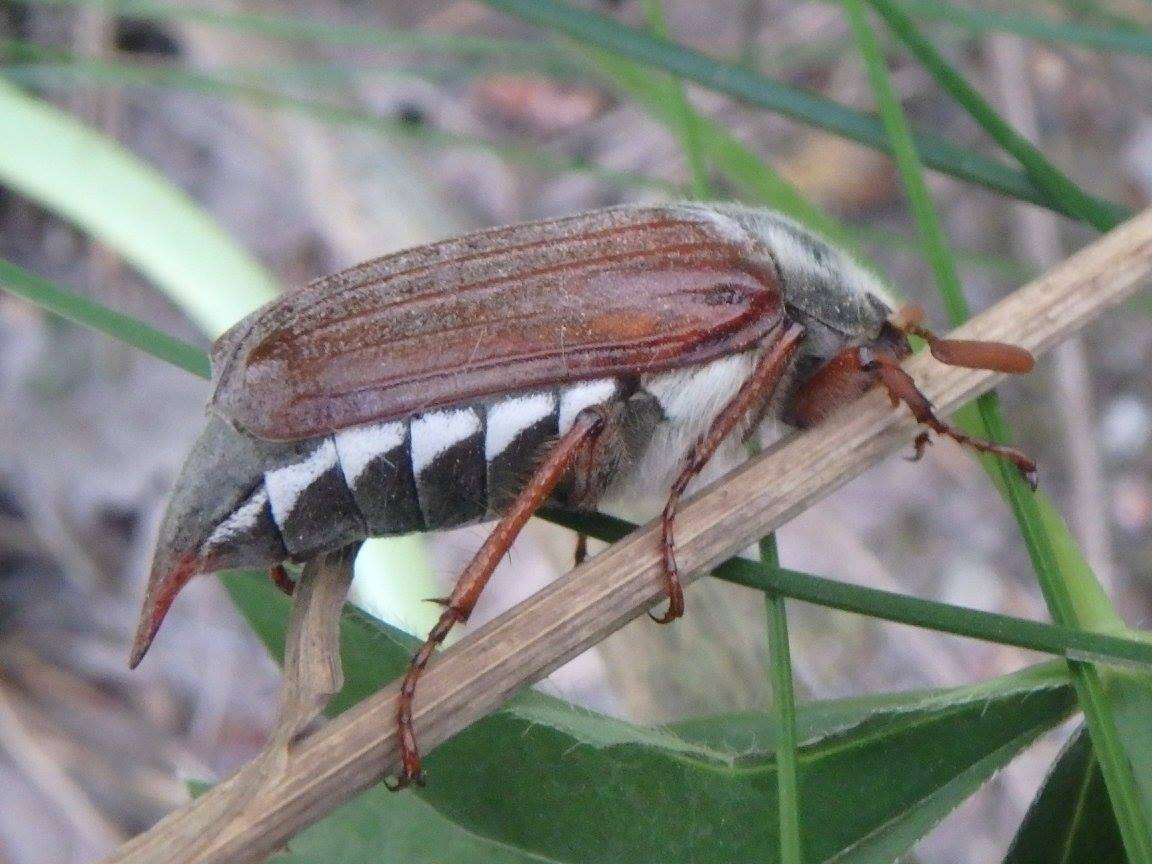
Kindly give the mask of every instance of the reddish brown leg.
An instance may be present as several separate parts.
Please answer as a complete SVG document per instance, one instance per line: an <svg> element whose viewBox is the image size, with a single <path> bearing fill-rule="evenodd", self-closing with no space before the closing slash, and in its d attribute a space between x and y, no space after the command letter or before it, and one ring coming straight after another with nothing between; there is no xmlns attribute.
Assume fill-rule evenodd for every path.
<svg viewBox="0 0 1152 864"><path fill-rule="evenodd" d="M292 580L284 566L279 564L269 568L269 576L273 584L285 594L289 596L293 596L295 589L295 582Z"/></svg>
<svg viewBox="0 0 1152 864"><path fill-rule="evenodd" d="M588 535L582 532L578 532L576 542L574 553L574 566L579 567L587 559L588 553Z"/></svg>
<svg viewBox="0 0 1152 864"><path fill-rule="evenodd" d="M662 616L649 615L659 623L669 623L682 615L684 610L683 590L678 573L673 532L675 514L685 490L690 482L704 467L726 437L747 417L763 417L764 407L773 394L804 334L804 327L791 323L780 338L763 354L752 373L732 399L717 416L708 430L695 444L681 472L672 485L661 519L661 551L663 576L670 605Z"/></svg>
<svg viewBox="0 0 1152 864"><path fill-rule="evenodd" d="M916 437L913 442L914 452L912 456L907 458L908 461L917 462L921 460L927 447L931 444L930 434L926 431L921 431Z"/></svg>
<svg viewBox="0 0 1152 864"><path fill-rule="evenodd" d="M894 405L902 402L908 406L916 420L936 432L978 451L993 454L1005 459L1013 464L1032 488L1036 488L1036 466L1033 460L1017 449L970 436L938 419L928 399L920 392L911 376L903 370L896 359L877 352L875 360L881 381ZM916 458L921 455L927 440L922 434L916 439Z"/></svg>
<svg viewBox="0 0 1152 864"><path fill-rule="evenodd" d="M532 514L542 505L585 447L589 446L601 432L606 422L600 412L590 409L579 414L571 429L561 437L462 573L451 594L444 603L446 608L411 661L401 686L397 712L397 721L402 754L402 772L390 789L399 790L413 783L423 784L421 761L412 718L413 702L418 680L435 652L455 624L467 621L494 570Z"/></svg>

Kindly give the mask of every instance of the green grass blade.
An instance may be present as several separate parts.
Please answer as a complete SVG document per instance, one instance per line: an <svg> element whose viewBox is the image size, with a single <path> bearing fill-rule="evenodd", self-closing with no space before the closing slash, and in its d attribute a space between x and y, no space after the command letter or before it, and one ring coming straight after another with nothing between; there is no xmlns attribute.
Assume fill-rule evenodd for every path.
<svg viewBox="0 0 1152 864"><path fill-rule="evenodd" d="M891 136L901 174L924 243L954 324L967 317L967 306L945 236L928 193L920 161L902 109L891 84L883 55L870 27L861 0L843 0L888 132ZM1115 717L1098 670L1087 664L1076 662L1070 663L1077 692L1097 753L1129 857L1140 864L1152 863L1152 835L1132 766L1122 744ZM1052 616L1058 623L1073 626L1079 625L1069 589L1064 582L1035 497L1017 473L1002 460L995 460L995 467L1017 521ZM995 440L1004 440L1008 430L992 398L982 398L978 402L986 433Z"/></svg>
<svg viewBox="0 0 1152 864"><path fill-rule="evenodd" d="M890 152L890 144L878 119L741 68L721 63L691 49L644 34L604 16L584 11L557 0L484 0L490 6L550 30L636 61L674 74L758 106L827 130L874 148ZM932 167L1015 198L1038 203L1064 213L1063 202L1054 199L1022 172L957 147L935 136L922 135L917 138L925 162ZM1102 200L1099 204L1118 221L1128 215L1128 209Z"/></svg>
<svg viewBox="0 0 1152 864"><path fill-rule="evenodd" d="M1053 200L1061 202L1061 209L1101 231L1107 231L1122 221L1111 207L1093 199L1047 159L1041 152L1007 123L978 92L949 64L935 47L919 30L911 19L891 0L867 0L870 4L934 78L998 144L1018 160L1032 180Z"/></svg>
<svg viewBox="0 0 1152 864"><path fill-rule="evenodd" d="M764 591L769 656L771 667L777 762L777 816L781 864L801 864L803 859L801 813L799 794L799 744L797 730L797 717L790 649L785 598L777 591ZM764 577L780 570L780 559L776 535L772 533L759 540L760 575ZM754 436L746 444L749 456L754 457L760 453L760 442Z"/></svg>
<svg viewBox="0 0 1152 864"><path fill-rule="evenodd" d="M594 48L583 48L593 70L610 85L628 95L656 119L673 130L692 128L690 140L681 135L682 148L697 154L689 160L694 165L712 164L741 194L739 200L767 205L790 216L849 252L863 266L885 282L879 269L863 250L858 233L848 228L808 200L804 195L747 147L722 124L693 111L689 102L663 98L660 75L622 57ZM708 179L701 168L693 168L694 191L698 196L703 187L707 192Z"/></svg>
<svg viewBox="0 0 1152 864"><path fill-rule="evenodd" d="M801 843L796 716L784 599L773 591L765 594L777 735L777 814L781 864L801 864ZM621 78L630 83L638 98L676 134L688 162L693 197L700 201L712 197L701 138L710 131L703 128L703 121L691 107L683 81L674 77L667 82L665 99L652 73L604 52L598 52L601 67L616 67ZM667 28L660 0L644 0L650 29L658 38L667 39ZM762 563L768 570L779 568L774 535L761 540ZM722 130L712 129L711 144L719 143ZM773 191L778 191L780 183L773 183ZM759 169L759 159L751 161ZM733 155L730 148L725 155Z"/></svg>
<svg viewBox="0 0 1152 864"><path fill-rule="evenodd" d="M852 251L865 266L874 267L861 250L855 230L846 227L814 205L765 161L747 147L721 124L709 118L697 115L696 141L705 159L739 191L742 200L772 207L788 215L847 250ZM593 48L583 48L594 69L607 84L627 95L658 121L669 126L677 123L674 107L660 97L656 73L612 53Z"/></svg>
<svg viewBox="0 0 1152 864"><path fill-rule="evenodd" d="M95 6L116 15L151 21L184 21L275 40L298 42L314 42L371 48L388 51L430 51L464 56L500 59L516 58L537 64L545 71L571 71L560 50L550 43L465 34L443 33L428 30L386 29L371 26L334 24L315 19L264 13L236 12L184 3L156 3L149 0L18 0L29 5L56 6Z"/></svg>
<svg viewBox="0 0 1152 864"><path fill-rule="evenodd" d="M223 233L211 217L165 178L114 141L0 79L0 181L74 223L113 249L177 303L202 330L214 335L277 294L274 280L255 260ZM403 584L394 579L387 584L393 596L401 594L390 586L410 587L418 597L428 596L431 578L418 537L366 543L357 567L384 574L405 574ZM73 313L89 311L74 305Z"/></svg>
<svg viewBox="0 0 1152 864"><path fill-rule="evenodd" d="M1054 5L1062 6L1071 17L1107 25L1116 29L1125 30L1139 29L1131 20L1122 15L1107 8L1097 0L1055 0ZM1030 0L1034 5L1038 0Z"/></svg>
<svg viewBox="0 0 1152 864"><path fill-rule="evenodd" d="M706 163L700 146L698 130L698 118L688 99L685 85L681 79L674 77L668 80L667 99L675 116L674 132L676 133L688 164L692 197L698 200L706 200L711 197L711 192ZM644 0L644 6L650 30L661 40L669 37L661 0Z"/></svg>
<svg viewBox="0 0 1152 864"><path fill-rule="evenodd" d="M1152 831L1149 827L1148 811L1144 806L1139 782L1119 728L1117 715L1108 691L1110 687L1096 668L1089 664L1076 662L1070 664L1078 698L1086 721L1127 855L1132 864L1147 864L1152 861Z"/></svg>
<svg viewBox="0 0 1152 864"><path fill-rule="evenodd" d="M211 377L207 354L197 347L146 325L132 317L109 309L80 295L64 290L10 262L0 259L0 287L62 317L110 336L202 378Z"/></svg>
<svg viewBox="0 0 1152 864"><path fill-rule="evenodd" d="M1025 38L1101 51L1134 54L1152 57L1152 35L1131 29L1101 28L1078 23L1049 21L1042 18L990 11L937 0L900 0L900 6L908 13L919 18L944 21L975 33L1008 32Z"/></svg>
<svg viewBox="0 0 1152 864"><path fill-rule="evenodd" d="M954 255L959 263L965 267L986 270L1012 283L1023 283L1029 281L1039 275L1037 268L1024 262L1005 256L969 248L955 247ZM923 249L918 240L895 231L854 223L847 227L861 242L873 247L888 248L923 256Z"/></svg>
<svg viewBox="0 0 1152 864"><path fill-rule="evenodd" d="M759 564L740 558L733 558L718 566L711 575L725 581L767 592L775 591L787 597L816 605L940 632L1038 651L1062 657L1088 658L1124 667L1152 669L1152 643L1133 638L1127 638L993 613L842 582L785 568L768 573ZM540 514L549 521L607 542L615 542L638 527L629 522L601 514L579 514L548 508Z"/></svg>
<svg viewBox="0 0 1152 864"><path fill-rule="evenodd" d="M376 64L297 61L273 63L239 63L212 67L211 72L220 80L259 85L300 88L309 93L327 90L343 95L361 82L398 81L430 82L458 86L479 77L496 73L539 77L539 67L511 57L486 59L476 62L455 60L441 61L399 61ZM45 75L55 70L62 82L75 82L78 77L61 67L68 65L68 55L61 52L62 60L56 64L44 61L15 63L3 67L7 76L31 76L38 71ZM32 43L15 41L7 44L12 47L12 60L20 60L20 53L32 54L38 50ZM180 68L177 62L150 59L142 64L146 68ZM132 55L120 53L118 57L126 63ZM5 45L0 44L0 58L4 53ZM20 46L29 46L29 50L20 52ZM47 50L40 46L39 53L47 54ZM78 59L90 59L81 54ZM562 80L571 80L571 75Z"/></svg>
<svg viewBox="0 0 1152 864"><path fill-rule="evenodd" d="M765 594L769 651L772 671L774 710L777 733L777 768L778 814L781 864L801 864L803 857L798 775L798 742L795 699L785 598L777 592L768 590ZM768 573L780 570L779 557L775 535L771 535L760 540L761 571Z"/></svg>
<svg viewBox="0 0 1152 864"><path fill-rule="evenodd" d="M882 118L905 189L926 256L938 285L958 286L958 276L953 268L946 237L934 209L920 165L920 157L905 116L891 85L883 56L862 10L857 3L844 0L860 50L864 57L869 79L881 109ZM946 297L954 297L959 292L942 289Z"/></svg>
<svg viewBox="0 0 1152 864"><path fill-rule="evenodd" d="M0 79L0 182L64 216L121 254L135 268L166 291L205 331L214 334L277 293L273 279L255 260L225 236L215 223L193 202L165 178L112 141L50 105Z"/></svg>
<svg viewBox="0 0 1152 864"><path fill-rule="evenodd" d="M10 48L18 46L23 57L42 57L53 62L46 65L21 63L6 68L7 73L27 76L38 75L43 80L55 75L89 84L103 82L116 85L170 87L227 99L241 99L260 107L296 111L333 126L348 126L440 147L461 147L489 152L515 164L525 165L542 171L583 173L617 185L654 189L677 197L683 191L675 184L631 172L616 171L551 155L537 147L506 145L423 126L413 126L398 119L371 114L328 102L301 98L253 85L223 80L204 73L157 65L93 60L22 43L5 43Z"/></svg>
<svg viewBox="0 0 1152 864"><path fill-rule="evenodd" d="M811 202L766 162L721 124L698 114L697 139L706 159L738 193L739 200L772 207L795 219L850 253L864 266L886 281L872 259L864 250L864 246L893 247L920 255L924 252L916 239L868 225L842 223ZM583 48L592 68L607 85L628 96L656 119L668 126L676 122L672 106L660 97L655 82L656 74L639 65L607 52L592 48ZM1009 258L969 249L958 249L955 254L967 266L988 269L1016 281L1025 281L1037 275L1035 269Z"/></svg>
<svg viewBox="0 0 1152 864"><path fill-rule="evenodd" d="M1068 592L1053 588L1059 595L1050 600L1075 614L1074 618L1057 618L1065 623L1075 622L1083 626L1116 628L1122 625L1054 507L1042 496L1026 492L1015 471L1005 471L1004 461L984 457L983 463L1011 505L1010 490L1014 485L1023 498L1034 503L1038 511L1036 537L1046 537L1063 577L1061 584L1075 585L1077 590ZM971 315L955 266L954 258L938 221L922 176L910 169L904 174L913 211L926 248L950 323L956 327ZM996 440L1008 440L1010 436L996 407L996 395L992 393L981 397L974 407L962 409L957 415L963 427L972 434L987 437L1004 436ZM916 164L916 152L904 135L902 139L906 144L902 157L913 169ZM992 427L997 425L1001 427L998 434Z"/></svg>
<svg viewBox="0 0 1152 864"><path fill-rule="evenodd" d="M923 251L917 239L867 225L842 223L814 204L719 122L698 114L697 139L707 161L736 191L738 200L772 207L795 219L848 252L882 280L887 280L863 247L894 247L922 256ZM592 48L583 48L592 69L607 85L629 97L660 122L670 126L676 122L672 107L659 94L655 81L657 74L618 56ZM1009 258L969 249L956 249L956 257L966 266L990 270L1014 281L1026 281L1037 275L1035 268Z"/></svg>
<svg viewBox="0 0 1152 864"><path fill-rule="evenodd" d="M1112 664L1119 668L1152 669L1152 643L988 612L847 583L785 568L766 575L740 559L732 559L716 569L712 575L723 580L764 591L774 591L784 596L812 604L939 632L1037 651L1066 658L1091 660Z"/></svg>

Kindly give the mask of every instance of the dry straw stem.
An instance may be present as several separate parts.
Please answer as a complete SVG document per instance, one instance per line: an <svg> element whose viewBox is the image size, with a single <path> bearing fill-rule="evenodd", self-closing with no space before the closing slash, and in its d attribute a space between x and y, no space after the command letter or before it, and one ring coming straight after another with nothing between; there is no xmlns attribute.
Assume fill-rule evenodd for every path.
<svg viewBox="0 0 1152 864"><path fill-rule="evenodd" d="M427 750L502 705L510 697L650 608L661 596L656 530L649 524L472 634L438 657L423 678L414 716L421 742ZM262 860L298 832L399 767L394 717L398 689L393 684L346 712L294 747L281 774L242 812L219 820L238 778L226 781L126 845L110 860L120 862L253 862ZM691 499L678 516L679 561L685 573L699 574L756 541L887 454L908 444L915 427L905 410L893 410L883 393L874 392L819 428L791 438ZM1152 269L1152 210L1145 211L957 330L956 337L1005 340L1038 352L1049 348L1134 292ZM943 366L920 354L906 365L941 411L948 412L996 384L1000 375Z"/></svg>

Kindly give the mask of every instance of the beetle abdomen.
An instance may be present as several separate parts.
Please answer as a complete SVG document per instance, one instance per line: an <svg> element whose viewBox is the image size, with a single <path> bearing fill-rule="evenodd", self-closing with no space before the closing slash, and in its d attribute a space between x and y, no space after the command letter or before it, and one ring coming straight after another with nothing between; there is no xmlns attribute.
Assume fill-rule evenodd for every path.
<svg viewBox="0 0 1152 864"><path fill-rule="evenodd" d="M206 477L220 470L238 491L227 510L211 509L212 519L200 528L200 544L177 544L202 561L220 567L268 565L287 558L301 561L364 538L452 528L499 517L532 474L551 442L569 429L582 409L614 405L613 432L603 437L592 475L565 478L553 493L553 501L568 506L593 506L609 484L612 499L646 497L649 492L662 492L681 466L688 450L749 373L754 355L743 354L630 383L614 378L596 379L544 390L523 391L474 403L419 413L404 419L350 427L332 435L293 442L262 441L215 420L211 447L204 448L214 459L197 459L207 487L221 488L225 480ZM196 515L171 513L171 522L189 527ZM215 455L228 449L238 454L215 465Z"/></svg>
<svg viewBox="0 0 1152 864"><path fill-rule="evenodd" d="M621 399L628 391L614 379L598 379L548 391L520 393L479 403L417 414L402 420L352 427L326 437L287 444L268 442L262 487L255 494L267 495L270 518L291 558L301 560L368 536L385 536L456 527L499 515L530 474L549 443L569 428L581 410ZM247 499L212 532L235 543L241 533L267 531L267 520L251 518L254 498Z"/></svg>
<svg viewBox="0 0 1152 864"><path fill-rule="evenodd" d="M364 519L346 482L335 444L331 436L324 439L300 442L283 455L283 464L264 469L264 487L269 497L272 515L285 547L293 558L304 559L323 551L338 548L365 536L366 530Z"/></svg>
<svg viewBox="0 0 1152 864"><path fill-rule="evenodd" d="M410 448L409 425L407 421L391 421L346 429L334 436L335 446L345 482L363 519L367 536L377 536L423 530L425 526L424 516L418 504Z"/></svg>
<svg viewBox="0 0 1152 864"><path fill-rule="evenodd" d="M302 560L363 538L451 528L498 517L531 475L551 442L568 430L581 410L596 406L619 406L618 429L596 460L613 468L600 479L564 480L552 497L561 504L587 507L610 479L614 498L654 484L663 488L669 475L678 470L689 447L748 374L752 355L740 355L685 370L646 378L640 387L613 378L597 379L548 390L522 392L476 403L421 413L405 419L352 427L329 436L288 443L258 441L238 431L261 456L250 481L257 489L211 530L209 546L228 546L230 563L260 564L265 551L283 548L291 559ZM237 556L247 542L258 554ZM267 507L257 507L259 496L267 498Z"/></svg>
<svg viewBox="0 0 1152 864"><path fill-rule="evenodd" d="M194 574L238 567L270 566L288 559L301 561L370 536L389 536L454 527L500 516L537 469L552 442L565 433L584 409L602 406L609 421L588 459L553 491L552 501L569 507L592 507L605 494L628 497L638 474L664 475L680 467L688 449L726 397L738 389L749 359L727 358L693 369L628 380L603 378L507 395L415 414L409 418L350 427L331 435L288 442L263 440L237 429L219 416L212 417L188 458L162 525L133 659L139 661L179 588ZM693 397L689 383L698 374L705 376L702 398Z"/></svg>

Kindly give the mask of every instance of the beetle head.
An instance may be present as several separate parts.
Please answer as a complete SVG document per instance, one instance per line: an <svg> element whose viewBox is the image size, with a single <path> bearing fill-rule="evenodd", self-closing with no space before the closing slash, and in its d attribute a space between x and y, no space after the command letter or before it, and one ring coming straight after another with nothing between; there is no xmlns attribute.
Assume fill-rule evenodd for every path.
<svg viewBox="0 0 1152 864"><path fill-rule="evenodd" d="M270 566L288 558L272 518L263 484L263 473L268 445L236 431L224 421L212 416L185 462L162 522L129 664L134 668L145 654L177 594L194 575L235 567Z"/></svg>
<svg viewBox="0 0 1152 864"><path fill-rule="evenodd" d="M878 382L884 383L894 404L900 400L911 406L918 419L931 414L931 405L909 376L899 368L899 362L912 352L908 336L914 335L925 340L933 357L943 364L1013 374L1025 374L1032 369L1034 361L1029 351L1000 342L940 338L922 325L923 313L917 306L905 306L883 322L876 337L861 344L848 345L809 375L801 377L794 384L792 398L785 414L787 421L802 428L814 425L838 408L858 398Z"/></svg>
<svg viewBox="0 0 1152 864"><path fill-rule="evenodd" d="M848 345L805 377L800 369L800 376L794 385L791 398L785 410L785 421L800 428L808 428L820 422L840 407L858 399L879 381L876 357L881 355L899 361L912 352L906 335L892 323L885 321L876 337L862 344Z"/></svg>

